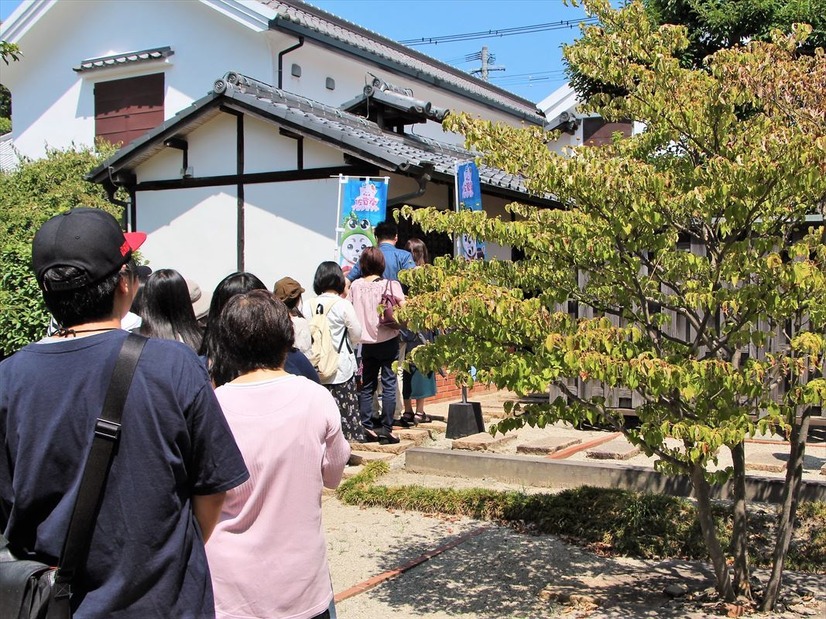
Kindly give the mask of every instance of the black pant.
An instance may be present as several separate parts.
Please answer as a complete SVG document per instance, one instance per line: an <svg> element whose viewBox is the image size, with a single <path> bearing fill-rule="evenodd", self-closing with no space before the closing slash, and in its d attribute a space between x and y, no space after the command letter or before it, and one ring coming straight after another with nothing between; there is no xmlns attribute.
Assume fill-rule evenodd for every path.
<svg viewBox="0 0 826 619"><path fill-rule="evenodd" d="M380 372L382 387L382 425L387 432L392 431L393 419L396 403L397 376L392 367L394 361L398 360L399 348L399 339L396 337L384 342L362 345L362 385L359 395L359 404L361 423L367 429L373 429L372 408L374 394L377 388Z"/></svg>

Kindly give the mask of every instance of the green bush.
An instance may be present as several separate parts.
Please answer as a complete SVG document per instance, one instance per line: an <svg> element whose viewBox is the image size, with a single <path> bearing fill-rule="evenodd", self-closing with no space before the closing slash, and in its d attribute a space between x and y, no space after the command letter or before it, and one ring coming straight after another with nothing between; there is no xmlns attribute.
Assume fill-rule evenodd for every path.
<svg viewBox="0 0 826 619"><path fill-rule="evenodd" d="M10 354L27 343L43 336L49 319L30 269L31 253L30 245L35 232L48 218L79 205L101 208L120 218L122 209L109 202L102 187L85 181L83 177L113 151L111 147L99 146L97 151L90 148L73 148L66 150L50 149L42 160L24 160L15 171L0 173L0 357Z"/></svg>

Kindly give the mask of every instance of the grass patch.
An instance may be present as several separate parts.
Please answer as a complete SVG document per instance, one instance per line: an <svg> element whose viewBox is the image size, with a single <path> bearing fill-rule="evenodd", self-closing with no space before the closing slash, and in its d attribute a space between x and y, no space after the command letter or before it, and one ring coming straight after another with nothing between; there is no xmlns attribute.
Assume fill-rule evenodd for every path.
<svg viewBox="0 0 826 619"><path fill-rule="evenodd" d="M526 494L521 492L480 489L429 488L413 485L390 487L375 483L389 470L385 462L373 462L366 465L363 471L342 483L336 494L344 503L469 517L505 523L529 532L556 535L600 553L651 559L656 558L708 560L693 503L689 500L676 497L586 486L553 494ZM798 522L786 564L789 569L813 572L826 572L826 503L802 503L798 511ZM753 567L770 566L775 519L774 513L759 510L750 514L750 552ZM721 502L714 505L714 515L722 544L725 548L730 541L731 517L728 505Z"/></svg>

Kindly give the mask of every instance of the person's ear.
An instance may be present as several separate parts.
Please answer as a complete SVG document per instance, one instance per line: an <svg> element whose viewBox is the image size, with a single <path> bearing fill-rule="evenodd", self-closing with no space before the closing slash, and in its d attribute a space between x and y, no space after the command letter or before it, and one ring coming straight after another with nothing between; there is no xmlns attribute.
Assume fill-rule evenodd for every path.
<svg viewBox="0 0 826 619"><path fill-rule="evenodd" d="M118 287L119 291L125 294L131 290L133 286L133 280L131 274L128 270L124 268L120 272L120 276L118 280Z"/></svg>

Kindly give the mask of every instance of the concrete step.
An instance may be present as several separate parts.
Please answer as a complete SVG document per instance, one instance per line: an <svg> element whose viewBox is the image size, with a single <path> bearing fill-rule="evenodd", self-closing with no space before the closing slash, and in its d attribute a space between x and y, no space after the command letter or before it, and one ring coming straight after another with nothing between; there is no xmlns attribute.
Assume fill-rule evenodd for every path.
<svg viewBox="0 0 826 619"><path fill-rule="evenodd" d="M518 445L516 448L517 453L532 455L546 455L557 452L563 449L582 443L582 440L577 438L551 437L548 437Z"/></svg>
<svg viewBox="0 0 826 619"><path fill-rule="evenodd" d="M408 429L398 428L394 428L394 434L403 440L408 440L413 442L416 446L420 446L424 443L432 439L431 433L428 429L424 429L419 426L415 428L406 428Z"/></svg>
<svg viewBox="0 0 826 619"><path fill-rule="evenodd" d="M416 426L416 429L422 429L427 430L434 433L439 433L444 434L446 430L447 425L448 424L444 421L433 420L435 421L424 423L420 423Z"/></svg>
<svg viewBox="0 0 826 619"><path fill-rule="evenodd" d="M627 460L641 453L640 448L632 445L628 440L623 437L619 437L606 443L594 447L585 451L588 458L604 460Z"/></svg>
<svg viewBox="0 0 826 619"><path fill-rule="evenodd" d="M374 461L388 461L393 459L396 454L383 452L376 452L357 450L352 450L347 469L365 464Z"/></svg>
<svg viewBox="0 0 826 619"><path fill-rule="evenodd" d="M416 446L412 440L401 440L400 443L383 445L379 443L355 443L351 444L351 450L362 452L367 452L382 453L396 455L400 454L412 447Z"/></svg>
<svg viewBox="0 0 826 619"><path fill-rule="evenodd" d="M504 435L498 434L494 437L488 433L484 432L471 435L458 439L452 440L452 449L457 450L480 451L490 451L502 446L516 439L517 435L514 433L509 433Z"/></svg>

